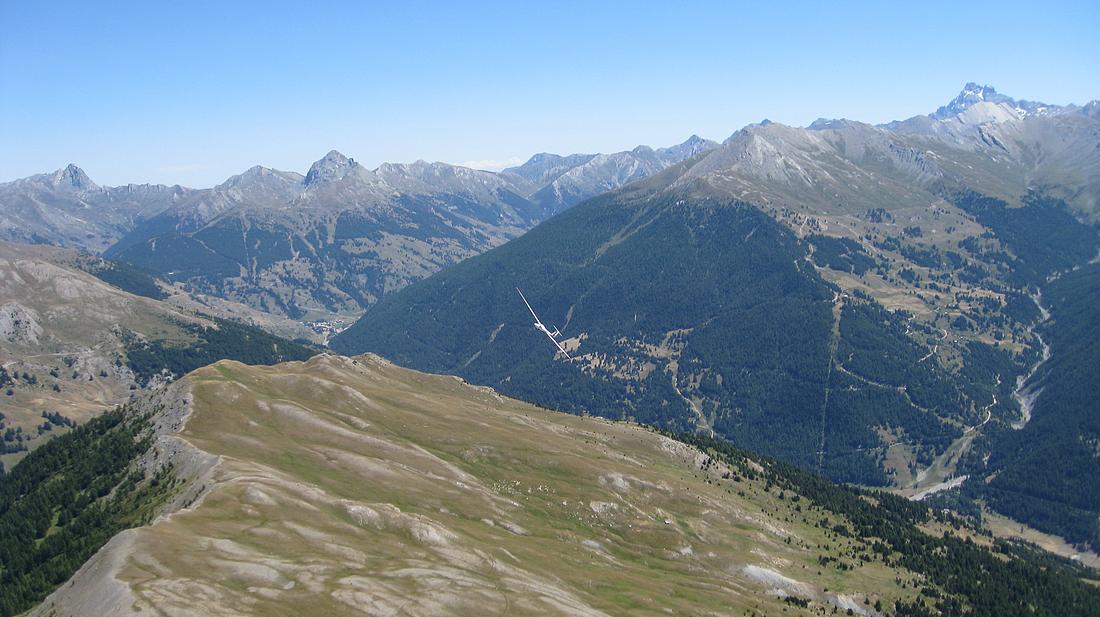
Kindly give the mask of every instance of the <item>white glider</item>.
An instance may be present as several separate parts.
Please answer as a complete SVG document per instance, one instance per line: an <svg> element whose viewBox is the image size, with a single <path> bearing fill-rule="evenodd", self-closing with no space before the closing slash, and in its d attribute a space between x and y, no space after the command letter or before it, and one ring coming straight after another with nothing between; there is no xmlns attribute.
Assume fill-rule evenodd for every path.
<svg viewBox="0 0 1100 617"><path fill-rule="evenodd" d="M569 354L557 339L561 334L557 328L551 331L542 323L535 312L518 287L516 289L534 318L534 325L535 329L540 331L546 335L554 344L557 348L566 358L570 358Z"/></svg>

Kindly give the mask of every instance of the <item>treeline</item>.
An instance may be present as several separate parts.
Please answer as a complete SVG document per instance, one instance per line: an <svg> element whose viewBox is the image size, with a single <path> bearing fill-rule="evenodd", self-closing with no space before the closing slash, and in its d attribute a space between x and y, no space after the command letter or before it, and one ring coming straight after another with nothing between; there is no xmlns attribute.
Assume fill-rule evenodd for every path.
<svg viewBox="0 0 1100 617"><path fill-rule="evenodd" d="M979 223L993 231L996 237L1011 253L985 252L983 258L1002 262L1011 284L1019 288L1043 284L1047 276L1055 272L1064 271L1089 260L1096 255L1100 242L1096 227L1078 221L1063 201L1034 192L1025 195L1023 207L1009 207L1004 201L966 190L949 197L953 203L972 215Z"/></svg>
<svg viewBox="0 0 1100 617"><path fill-rule="evenodd" d="M170 489L167 472L148 478L132 464L149 446L148 421L119 407L40 446L0 479L0 617L19 614L36 604L70 576L118 531L147 522Z"/></svg>
<svg viewBox="0 0 1100 617"><path fill-rule="evenodd" d="M159 300L169 297L158 284L158 276L148 270L123 261L113 261L101 258L88 258L77 263L82 269L111 285L133 294Z"/></svg>
<svg viewBox="0 0 1100 617"><path fill-rule="evenodd" d="M7 426L6 422L7 418L3 413L0 413L0 454L8 454L28 450L27 446L25 442L30 440L30 436L24 434L22 427L14 427ZM0 475L3 475L3 467L0 465ZM0 371L4 370L0 367Z"/></svg>
<svg viewBox="0 0 1100 617"><path fill-rule="evenodd" d="M268 333L258 328L218 318L209 318L216 324L212 328L196 324L180 324L181 328L196 340L188 342L170 341L166 340L144 341L132 336L126 338L126 362L140 383L146 384L155 376L166 372L177 378L195 369L223 359L232 359L248 364L275 364L280 362L307 359L315 353L313 349Z"/></svg>
<svg viewBox="0 0 1100 617"><path fill-rule="evenodd" d="M1081 567L1019 544L996 540L989 549L973 542L953 516L931 511L927 506L888 493L872 492L839 485L783 462L749 454L724 441L695 434L673 436L699 448L750 478L758 475L747 461L754 460L764 468L763 479L770 485L801 495L823 510L845 518L852 524L849 533L867 543L876 557L893 566L905 568L928 578L922 592L927 600L895 605L893 614L901 616L966 615L973 617L1010 617L1018 614L1036 617L1082 617L1100 614L1100 591L1078 579L1087 573ZM918 527L935 519L960 531L935 537Z"/></svg>

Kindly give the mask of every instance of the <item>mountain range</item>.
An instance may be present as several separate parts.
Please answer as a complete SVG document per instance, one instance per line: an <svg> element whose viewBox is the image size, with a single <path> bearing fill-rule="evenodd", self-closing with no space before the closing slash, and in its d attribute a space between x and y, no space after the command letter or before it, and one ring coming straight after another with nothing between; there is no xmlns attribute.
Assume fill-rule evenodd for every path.
<svg viewBox="0 0 1100 617"><path fill-rule="evenodd" d="M537 154L521 166L505 169L502 175L522 179L527 185L526 196L538 206L544 216L553 215L585 199L647 177L671 165L718 147L717 143L694 135L679 145L655 150L646 146L639 146L633 150L609 154L575 154L564 157L546 153Z"/></svg>
<svg viewBox="0 0 1100 617"><path fill-rule="evenodd" d="M548 216L587 198L649 175L716 145L694 136L678 146L654 150L647 147L606 155L537 155L524 165L497 174L441 163L384 164L372 171L335 150L313 164L305 175L256 166L212 188L199 190L158 185L98 186L77 166L0 185L0 206L7 215L0 227L0 238L24 242L58 244L104 254L157 272L198 291L292 318L320 318L335 314L357 314L382 296L449 265L514 238Z"/></svg>
<svg viewBox="0 0 1100 617"><path fill-rule="evenodd" d="M618 612L645 602L627 592L658 569L710 580L682 610L701 610L716 589L745 612L784 608L884 614L873 602L894 603L896 614L1010 614L1015 606L1090 606L1059 565L976 531L992 520L1027 531L1070 557L1087 559L1100 544L1100 444L1096 291L1100 280L1100 103L1061 106L1015 99L971 82L951 101L929 114L880 125L830 118L797 128L765 120L738 130L720 144L694 136L678 146L605 154L540 155L496 174L442 163L383 164L372 170L333 150L302 174L255 167L210 189L138 185L99 187L76 166L0 185L0 237L37 245L0 243L0 328L6 429L38 430L34 453L20 441L4 460L37 460L0 487L35 525L0 525L24 550L0 549L0 573L20 584L0 586L0 614L25 609L71 575L92 553L57 561L51 552L70 540L86 552L116 538L41 610L92 612L87 597L130 605L172 603L173 580L189 578L197 595L220 598L246 613L250 597L331 613L343 598L427 568L441 584L463 580L462 607L507 573L507 597L532 610L551 597L582 612ZM533 578L487 546L522 553L565 542L581 559L607 559L631 584L593 590L573 561L540 565L535 578L562 582L555 588L531 588ZM697 555L716 520L756 513L724 533L740 550ZM537 406L645 425L676 437L624 437L624 424L538 413ZM247 546L225 544L252 516L270 520L277 511L288 516ZM751 522L756 543L782 520L787 545L752 554L743 527ZM367 567L355 557L361 532L395 561ZM272 367L241 366L307 358L321 349L253 328L324 342L338 354ZM531 326L531 310L553 331L565 354ZM61 406L82 422L106 404L130 402L78 428ZM374 599L380 604L425 593L414 585ZM695 448L686 467L653 454ZM659 502L637 502L637 486L663 491ZM591 473L614 460L623 483ZM333 576L304 577L299 557ZM749 599L758 582L772 593L764 604ZM208 558L185 550L196 541L217 554ZM353 582L342 568L358 568L371 582ZM531 494L556 497L515 511ZM53 567L48 581L24 554ZM327 505L298 511L308 493ZM150 583L139 573L144 566L163 574ZM106 470L78 487L90 468Z"/></svg>

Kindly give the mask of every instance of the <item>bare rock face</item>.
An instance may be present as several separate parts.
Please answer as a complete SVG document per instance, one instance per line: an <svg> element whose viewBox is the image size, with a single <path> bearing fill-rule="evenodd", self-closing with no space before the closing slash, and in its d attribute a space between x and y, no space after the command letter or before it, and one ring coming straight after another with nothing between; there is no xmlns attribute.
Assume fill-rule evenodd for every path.
<svg viewBox="0 0 1100 617"><path fill-rule="evenodd" d="M36 344L43 333L43 328L38 322L38 316L36 312L15 302L8 302L0 306L0 339L11 344L23 345Z"/></svg>

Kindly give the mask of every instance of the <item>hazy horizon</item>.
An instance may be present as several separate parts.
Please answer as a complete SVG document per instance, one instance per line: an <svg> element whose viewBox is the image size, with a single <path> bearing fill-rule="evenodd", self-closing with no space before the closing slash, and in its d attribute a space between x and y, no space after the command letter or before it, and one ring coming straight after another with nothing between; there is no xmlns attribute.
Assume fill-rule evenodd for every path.
<svg viewBox="0 0 1100 617"><path fill-rule="evenodd" d="M156 183L209 187L256 164L301 173L332 148L372 168L383 162L440 161L494 170L521 163L534 153L616 152L644 144L655 148L679 143L692 134L720 141L747 124L766 119L802 127L819 117L844 117L876 124L932 112L970 81L991 85L1009 96L1058 104L1081 104L1100 97L1094 78L1100 65L1100 45L1090 31L1092 9L1085 2L1058 2L1024 21L1017 14L1031 5L999 3L995 8L936 3L919 12L908 6L864 5L844 14L811 5L736 7L711 2L643 10L625 5L519 8L503 5L378 8L354 4L301 13L296 5L269 4L93 7L78 4L6 5L0 15L0 117L7 147L0 149L0 183L77 163L99 184Z"/></svg>

